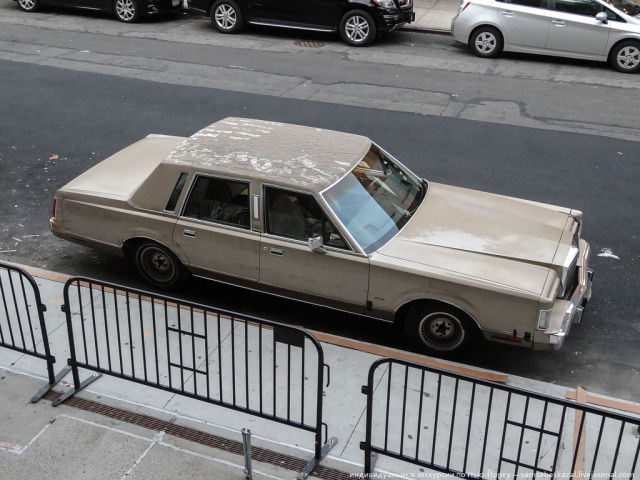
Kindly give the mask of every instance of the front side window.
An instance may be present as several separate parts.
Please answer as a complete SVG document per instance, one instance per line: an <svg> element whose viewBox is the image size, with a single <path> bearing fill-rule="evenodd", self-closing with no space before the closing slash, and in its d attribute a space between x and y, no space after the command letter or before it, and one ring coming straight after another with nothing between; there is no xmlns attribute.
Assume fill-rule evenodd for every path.
<svg viewBox="0 0 640 480"><path fill-rule="evenodd" d="M595 17L595 15L603 10L602 5L594 0L555 0L555 10L572 14Z"/></svg>
<svg viewBox="0 0 640 480"><path fill-rule="evenodd" d="M353 170L327 191L323 195L329 206L366 253L377 250L400 230L408 221L420 204L427 191L427 183L397 163L376 145L372 145L371 149Z"/></svg>
<svg viewBox="0 0 640 480"><path fill-rule="evenodd" d="M266 233L304 241L316 235L321 235L326 246L344 249L348 248L338 231L324 213L313 196L266 186L265 193L266 223Z"/></svg>
<svg viewBox="0 0 640 480"><path fill-rule="evenodd" d="M250 224L249 195L249 183L239 181L200 176L196 181L191 192L184 211L184 216L187 217L249 229Z"/></svg>

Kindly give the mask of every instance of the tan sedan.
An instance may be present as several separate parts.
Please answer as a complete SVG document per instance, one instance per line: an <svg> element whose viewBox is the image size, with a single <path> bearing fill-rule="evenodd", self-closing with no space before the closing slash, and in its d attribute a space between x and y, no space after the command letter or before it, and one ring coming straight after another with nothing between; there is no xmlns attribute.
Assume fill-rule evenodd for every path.
<svg viewBox="0 0 640 480"><path fill-rule="evenodd" d="M580 238L582 215L580 211L429 182L418 177L367 137L320 129L250 119L226 118L187 138L150 135L103 161L57 191L50 230L58 237L132 257L141 275L155 287L172 288L182 283L189 273L403 325L409 339L428 352L444 356L459 353L479 338L537 348L560 347L572 323L578 323L591 293L592 272L588 268L589 244Z"/></svg>

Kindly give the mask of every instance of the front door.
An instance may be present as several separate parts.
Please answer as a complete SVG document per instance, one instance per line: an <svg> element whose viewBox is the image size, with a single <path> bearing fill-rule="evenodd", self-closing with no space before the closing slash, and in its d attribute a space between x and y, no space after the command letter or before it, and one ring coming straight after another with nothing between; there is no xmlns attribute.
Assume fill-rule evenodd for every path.
<svg viewBox="0 0 640 480"><path fill-rule="evenodd" d="M354 253L344 241L340 233L327 218L315 198L311 195L266 186L264 194L265 222L265 232L262 236L260 254L260 283L272 291L282 290L293 292L292 297L362 314L365 308L368 290L369 264L368 257ZM323 238L325 254L311 251L308 246L308 238L319 234Z"/></svg>
<svg viewBox="0 0 640 480"><path fill-rule="evenodd" d="M609 25L596 20L596 14L603 11L603 7L594 0L549 0L554 3L546 49L558 52L564 52L594 55L604 55L609 35Z"/></svg>
<svg viewBox="0 0 640 480"><path fill-rule="evenodd" d="M173 235L174 241L180 245L185 252L190 266L195 273L205 275L230 277L231 282L235 279L256 282L259 277L259 261L260 233L251 230L250 203L250 184L246 181L228 179L199 175L194 181L183 211L176 224Z"/></svg>

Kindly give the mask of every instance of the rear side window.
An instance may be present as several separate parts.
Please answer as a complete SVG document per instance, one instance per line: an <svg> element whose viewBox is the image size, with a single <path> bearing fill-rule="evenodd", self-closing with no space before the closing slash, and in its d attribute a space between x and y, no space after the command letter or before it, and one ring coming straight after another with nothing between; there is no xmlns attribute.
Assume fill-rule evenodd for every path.
<svg viewBox="0 0 640 480"><path fill-rule="evenodd" d="M201 176L197 178L191 192L184 211L184 216L217 223L250 229L249 183L240 181Z"/></svg>
<svg viewBox="0 0 640 480"><path fill-rule="evenodd" d="M167 204L165 210L170 211L174 211L176 207L177 202L186 182L188 175L186 172L182 172L179 177L175 185L171 195Z"/></svg>
<svg viewBox="0 0 640 480"><path fill-rule="evenodd" d="M548 4L547 0L503 0L503 3L518 5L544 9L548 8Z"/></svg>

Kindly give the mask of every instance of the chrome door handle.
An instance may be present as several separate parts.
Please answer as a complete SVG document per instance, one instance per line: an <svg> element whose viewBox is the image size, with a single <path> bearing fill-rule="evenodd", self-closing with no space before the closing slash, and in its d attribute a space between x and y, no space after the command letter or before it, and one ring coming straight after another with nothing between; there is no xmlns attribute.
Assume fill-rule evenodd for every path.
<svg viewBox="0 0 640 480"><path fill-rule="evenodd" d="M561 20L556 20L552 19L551 22L556 25L560 26L564 26L565 24L565 22Z"/></svg>
<svg viewBox="0 0 640 480"><path fill-rule="evenodd" d="M284 253L282 248L278 248L270 247L270 254L279 256L283 256L283 252Z"/></svg>
<svg viewBox="0 0 640 480"><path fill-rule="evenodd" d="M514 15L515 14L511 11L505 10L500 10L500 12L503 16L508 17L513 17Z"/></svg>
<svg viewBox="0 0 640 480"><path fill-rule="evenodd" d="M196 233L194 230L190 230L186 229L182 231L185 237L194 238L196 237Z"/></svg>

